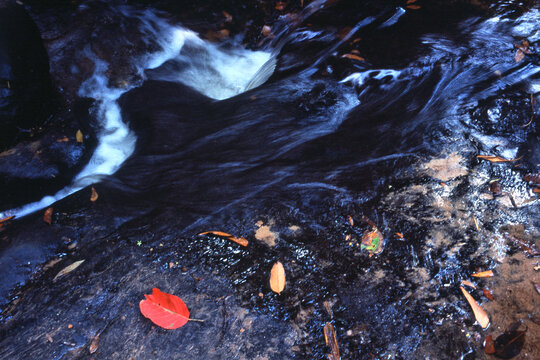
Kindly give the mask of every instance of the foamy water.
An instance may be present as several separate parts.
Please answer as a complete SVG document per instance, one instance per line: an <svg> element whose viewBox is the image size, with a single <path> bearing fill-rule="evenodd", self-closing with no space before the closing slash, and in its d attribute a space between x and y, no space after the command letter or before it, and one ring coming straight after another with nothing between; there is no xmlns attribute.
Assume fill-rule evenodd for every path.
<svg viewBox="0 0 540 360"><path fill-rule="evenodd" d="M196 33L178 26L172 26L149 11L130 13L126 9L126 16L137 16L142 22L142 32L146 34L149 42L157 43L161 47L160 51L142 56L137 62L137 71L144 80L146 71L156 69L169 62L181 62L187 65L180 70L157 78L165 80L181 82L214 99L225 99L245 91L246 86L257 71L270 57L270 53L250 51L240 47L223 49L198 37ZM107 76L108 64L87 49L87 56L94 61L95 71L92 77L83 82L79 90L79 96L94 98L97 103L97 120L101 129L98 133L98 144L89 162L74 179L72 184L50 196L46 196L40 200L17 208L0 212L0 219L13 215L20 217L42 209L89 185L99 182L103 178L116 172L135 149L136 137L122 118L118 100L123 94L132 89L134 84L121 89L108 86L109 80Z"/></svg>

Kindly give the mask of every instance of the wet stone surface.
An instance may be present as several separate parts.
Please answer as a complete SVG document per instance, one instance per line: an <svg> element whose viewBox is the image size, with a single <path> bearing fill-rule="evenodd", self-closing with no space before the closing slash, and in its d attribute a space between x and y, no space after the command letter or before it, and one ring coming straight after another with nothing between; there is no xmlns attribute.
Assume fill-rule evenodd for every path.
<svg viewBox="0 0 540 360"><path fill-rule="evenodd" d="M391 16L378 6L342 16L353 25L370 14L376 25L358 30L362 41L342 43L334 53L317 52L320 62L310 68L308 57L299 59L297 68L285 69L287 55L294 58L303 46L322 49L340 42L335 26L322 20L333 14L331 7L309 21L328 32L328 45L308 36L311 26L291 27L291 47L283 47L276 74L264 85L220 102L178 82L150 79L120 97L122 115L138 138L134 153L115 174L93 185L100 198L90 202L90 186L54 204L52 224L43 222L43 210L0 227L0 264L5 277L0 288L0 358L102 359L225 359L325 359L330 350L324 340L323 325L334 324L342 359L487 359L482 344L488 333L495 338L517 320L527 330L525 343L518 358L538 358L540 297L531 282L539 282L538 257L526 255L523 245L540 247L538 195L522 176L537 172L538 68L532 56L515 63L512 30L537 45L539 34L526 25L537 20L538 10L513 13L510 20L497 22L458 10L445 26L431 23L413 31L414 50L398 48L408 56L389 58L383 46L394 30L377 27ZM138 302L155 287L183 298L195 320L172 332L156 327L139 313ZM490 316L491 326L482 331L460 290L462 280L473 281L477 289L467 288ZM351 51L374 33L381 37L365 54L370 62L349 66L341 51ZM277 260L284 264L287 284L280 296L269 289L269 272ZM376 228L384 239L383 251L376 255L363 248L366 233ZM200 232L218 230L249 239L247 248L217 236L198 236ZM425 14L408 9L397 29L437 10L427 9ZM55 282L58 271L83 258L86 262ZM491 155L519 161L493 164L476 156ZM475 279L471 274L493 269L495 277ZM105 13L139 14L104 6ZM97 351L90 353L91 344L100 336ZM495 299L491 302L482 290L489 289ZM359 72L358 76L340 83L346 76ZM501 185L494 195L492 179ZM170 71L165 64L155 72Z"/></svg>

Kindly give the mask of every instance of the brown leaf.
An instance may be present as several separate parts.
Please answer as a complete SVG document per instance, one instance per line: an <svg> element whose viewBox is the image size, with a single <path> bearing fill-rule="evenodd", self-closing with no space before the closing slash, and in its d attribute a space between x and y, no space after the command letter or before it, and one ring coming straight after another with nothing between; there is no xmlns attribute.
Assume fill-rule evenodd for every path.
<svg viewBox="0 0 540 360"><path fill-rule="evenodd" d="M264 25L261 32L262 32L262 35L266 37L271 34L271 27L267 25Z"/></svg>
<svg viewBox="0 0 540 360"><path fill-rule="evenodd" d="M208 232L204 232L197 234L200 235L212 235L216 236L221 237L234 242L240 245L245 247L248 245L248 241L244 238L240 237L236 237L230 234L224 232L218 231L206 231Z"/></svg>
<svg viewBox="0 0 540 360"><path fill-rule="evenodd" d="M365 232L362 237L361 244L361 249L364 249L373 254L377 254L382 252L384 243L384 238L381 232L376 228L374 228Z"/></svg>
<svg viewBox="0 0 540 360"><path fill-rule="evenodd" d="M51 223L52 225L52 218L54 209L51 207L49 207L45 212L43 218L44 221L50 225Z"/></svg>
<svg viewBox="0 0 540 360"><path fill-rule="evenodd" d="M0 224L7 222L15 218L15 215L10 216L5 218L0 219Z"/></svg>
<svg viewBox="0 0 540 360"><path fill-rule="evenodd" d="M519 48L516 52L515 57L514 56L515 60L516 63L522 61L524 59L525 55L525 53L521 50Z"/></svg>
<svg viewBox="0 0 540 360"><path fill-rule="evenodd" d="M525 56L525 54L529 54L531 53L529 49L530 44L527 40L523 40L520 44L514 44L514 48L518 49L517 50L515 56L515 62L519 62L523 60Z"/></svg>
<svg viewBox="0 0 540 360"><path fill-rule="evenodd" d="M494 355L499 358L508 359L512 358L519 354L524 345L525 339L525 335L526 331L511 330L507 330L502 334L497 337L494 342Z"/></svg>
<svg viewBox="0 0 540 360"><path fill-rule="evenodd" d="M223 10L222 13L223 14L225 18L225 22L229 23L232 22L233 18L232 15L227 12Z"/></svg>
<svg viewBox="0 0 540 360"><path fill-rule="evenodd" d="M340 358L340 354L336 336L334 328L332 324L330 323L326 323L323 328L325 340L326 345L330 347L331 353L327 355L329 360L339 360Z"/></svg>
<svg viewBox="0 0 540 360"><path fill-rule="evenodd" d="M537 283L534 282L532 283L538 294L540 294L540 285Z"/></svg>
<svg viewBox="0 0 540 360"><path fill-rule="evenodd" d="M97 200L99 196L97 192L93 186L91 189L91 194L90 201L93 202L97 201Z"/></svg>
<svg viewBox="0 0 540 360"><path fill-rule="evenodd" d="M92 340L92 341L89 347L89 352L90 354L94 354L98 349L99 345L99 335L96 335Z"/></svg>
<svg viewBox="0 0 540 360"><path fill-rule="evenodd" d="M76 133L76 141L79 143L83 143L83 134L81 130L78 130Z"/></svg>
<svg viewBox="0 0 540 360"><path fill-rule="evenodd" d="M404 239L404 235L402 233L398 232L394 234L396 237L400 239Z"/></svg>
<svg viewBox="0 0 540 360"><path fill-rule="evenodd" d="M80 266L85 261L84 259L75 262L61 270L53 279L53 282L57 281L60 278L68 274Z"/></svg>
<svg viewBox="0 0 540 360"><path fill-rule="evenodd" d="M494 301L495 300L494 297L491 292L487 289L482 289L483 291L484 296L491 301Z"/></svg>
<svg viewBox="0 0 540 360"><path fill-rule="evenodd" d="M413 10L418 10L422 7L418 5L408 5L407 8Z"/></svg>
<svg viewBox="0 0 540 360"><path fill-rule="evenodd" d="M483 310L483 309L474 299L461 285L460 288L467 300L472 309L476 319L481 326L482 328L486 328L488 326L490 322L488 314Z"/></svg>
<svg viewBox="0 0 540 360"><path fill-rule="evenodd" d="M528 257L533 257L540 256L540 252L536 247L536 245L525 240L519 239L515 237L505 233L505 237L514 243L514 245L518 246Z"/></svg>
<svg viewBox="0 0 540 360"><path fill-rule="evenodd" d="M271 289L279 295L284 289L286 284L285 271L282 263L278 261L273 266L271 270L270 277L270 285Z"/></svg>
<svg viewBox="0 0 540 360"><path fill-rule="evenodd" d="M493 271L491 270L487 270L489 271L484 271L472 274L471 276L475 277L484 278L489 277L493 277L494 275Z"/></svg>
<svg viewBox="0 0 540 360"><path fill-rule="evenodd" d="M522 157L517 158L513 159L505 159L501 157L497 156L479 155L478 154L477 158L490 161L490 162L495 163L512 162L519 161Z"/></svg>
<svg viewBox="0 0 540 360"><path fill-rule="evenodd" d="M275 9L279 11L283 11L285 9L286 3L282 1L278 1L276 4Z"/></svg>
<svg viewBox="0 0 540 360"><path fill-rule="evenodd" d="M352 226L354 226L354 221L353 219L349 214L348 218L349 224Z"/></svg>
<svg viewBox="0 0 540 360"><path fill-rule="evenodd" d="M462 280L461 284L462 282L462 284L473 288L474 289L476 289L476 286L471 282L467 280Z"/></svg>
<svg viewBox="0 0 540 360"><path fill-rule="evenodd" d="M340 57L345 58L347 58L353 60L361 61L365 61L365 58L352 54L345 54Z"/></svg>
<svg viewBox="0 0 540 360"><path fill-rule="evenodd" d="M65 142L69 142L69 138L68 137L64 137L56 140L58 143Z"/></svg>
<svg viewBox="0 0 540 360"><path fill-rule="evenodd" d="M418 0L407 0L406 4L409 5L414 3Z"/></svg>
<svg viewBox="0 0 540 360"><path fill-rule="evenodd" d="M495 352L495 345L493 339L491 335L488 335L485 340L484 351L487 354L494 354Z"/></svg>

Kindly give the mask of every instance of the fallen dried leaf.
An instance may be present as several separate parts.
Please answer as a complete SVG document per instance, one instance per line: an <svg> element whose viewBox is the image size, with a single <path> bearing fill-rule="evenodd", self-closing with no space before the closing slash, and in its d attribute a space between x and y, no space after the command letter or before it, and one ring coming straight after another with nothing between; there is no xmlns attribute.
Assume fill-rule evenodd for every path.
<svg viewBox="0 0 540 360"><path fill-rule="evenodd" d="M54 209L51 207L49 207L44 213L43 220L50 225L51 223L52 225L52 218Z"/></svg>
<svg viewBox="0 0 540 360"><path fill-rule="evenodd" d="M518 49L517 50L515 56L515 62L519 62L523 60L525 56L525 54L531 54L530 50L529 49L530 44L527 40L523 40L520 44L514 44L514 48Z"/></svg>
<svg viewBox="0 0 540 360"><path fill-rule="evenodd" d="M486 328L489 324L490 322L489 317L485 311L483 309L466 290L461 286L460 287L460 288L467 300L472 309L476 319L481 326L482 328Z"/></svg>
<svg viewBox="0 0 540 360"><path fill-rule="evenodd" d="M223 14L225 18L225 22L229 23L232 22L233 18L232 15L227 12L223 10L222 13Z"/></svg>
<svg viewBox="0 0 540 360"><path fill-rule="evenodd" d="M279 295L284 290L286 283L285 271L282 263L278 261L273 266L271 270L270 277L270 288Z"/></svg>
<svg viewBox="0 0 540 360"><path fill-rule="evenodd" d="M409 5L416 2L418 0L407 0L406 4Z"/></svg>
<svg viewBox="0 0 540 360"><path fill-rule="evenodd" d="M357 55L348 53L349 54L344 54L340 57L345 58L347 58L353 60L361 61L365 61L365 58L361 57Z"/></svg>
<svg viewBox="0 0 540 360"><path fill-rule="evenodd" d="M534 282L532 283L538 294L540 294L540 285Z"/></svg>
<svg viewBox="0 0 540 360"><path fill-rule="evenodd" d="M212 235L216 236L221 237L234 242L240 245L245 247L248 245L248 241L244 238L240 237L240 238L224 232L218 231L206 231L208 232L204 232L197 234L200 235Z"/></svg>
<svg viewBox="0 0 540 360"><path fill-rule="evenodd" d="M489 271L484 271L472 274L471 276L476 277L482 278L489 277L493 277L494 275L493 271L491 270L487 270Z"/></svg>
<svg viewBox="0 0 540 360"><path fill-rule="evenodd" d="M418 5L408 5L407 8L413 10L418 10L422 7Z"/></svg>
<svg viewBox="0 0 540 360"><path fill-rule="evenodd" d="M396 235L399 239L403 239L404 237L404 235L402 233L398 232L393 235Z"/></svg>
<svg viewBox="0 0 540 360"><path fill-rule="evenodd" d="M0 219L0 224L7 222L15 218L15 215L10 216L5 218Z"/></svg>
<svg viewBox="0 0 540 360"><path fill-rule="evenodd" d="M482 289L483 291L484 296L491 301L494 301L495 300L494 297L491 292L487 289Z"/></svg>
<svg viewBox="0 0 540 360"><path fill-rule="evenodd" d="M95 202L98 198L99 196L97 192L93 186L91 189L91 195L90 200L91 202Z"/></svg>
<svg viewBox="0 0 540 360"><path fill-rule="evenodd" d="M332 324L330 323L326 323L323 328L325 340L326 345L330 347L331 353L327 355L329 360L339 360L340 358L340 354L336 336L334 328Z"/></svg>
<svg viewBox="0 0 540 360"><path fill-rule="evenodd" d="M98 349L99 345L99 335L96 335L92 340L90 345L89 348L89 352L90 354L94 354Z"/></svg>
<svg viewBox="0 0 540 360"><path fill-rule="evenodd" d="M82 143L83 141L83 134L81 130L78 130L76 133L76 140L78 143Z"/></svg>
<svg viewBox="0 0 540 360"><path fill-rule="evenodd" d="M349 214L348 218L349 224L352 226L354 226L354 221L353 219Z"/></svg>
<svg viewBox="0 0 540 360"><path fill-rule="evenodd" d="M364 249L373 254L379 254L383 249L384 239L382 233L378 229L374 228L374 229L366 231L363 235L361 243L361 249Z"/></svg>
<svg viewBox="0 0 540 360"><path fill-rule="evenodd" d="M183 301L178 297L174 295L162 292L157 288L153 288L153 291L151 295L144 294L145 299L140 301L139 306L142 315L151 320L155 324L166 329L175 329L183 326L189 321L189 310Z"/></svg>
<svg viewBox="0 0 540 360"><path fill-rule="evenodd" d="M264 25L261 32L262 32L263 36L267 37L267 36L271 34L271 27L267 25Z"/></svg>
<svg viewBox="0 0 540 360"><path fill-rule="evenodd" d="M501 157L497 156L479 155L478 154L477 158L489 161L493 163L513 162L518 161L523 157L521 157L513 159L505 159Z"/></svg>
<svg viewBox="0 0 540 360"><path fill-rule="evenodd" d="M56 140L58 143L65 142L69 142L69 138L68 137L64 137Z"/></svg>
<svg viewBox="0 0 540 360"><path fill-rule="evenodd" d="M67 326L68 329L72 329L73 327L73 326L70 322Z"/></svg>
<svg viewBox="0 0 540 360"><path fill-rule="evenodd" d="M507 330L502 334L497 337L494 342L494 352L493 354L497 357L504 359L509 359L514 357L519 354L523 347L525 340L525 335L526 331L511 330Z"/></svg>
<svg viewBox="0 0 540 360"><path fill-rule="evenodd" d="M279 11L281 11L285 9L286 3L281 1L278 1L276 4L275 9Z"/></svg>
<svg viewBox="0 0 540 360"><path fill-rule="evenodd" d="M487 354L494 354L495 352L495 345L493 339L491 335L488 335L485 340L484 348L484 352Z"/></svg>
<svg viewBox="0 0 540 360"><path fill-rule="evenodd" d="M511 241L517 246L529 257L535 257L540 256L540 252L536 247L536 245L525 240L519 239L515 237L505 233L505 237Z"/></svg>
<svg viewBox="0 0 540 360"><path fill-rule="evenodd" d="M58 279L71 272L80 266L85 260L84 259L75 262L61 270L53 279L53 282L57 281Z"/></svg>
<svg viewBox="0 0 540 360"><path fill-rule="evenodd" d="M476 286L471 282L467 280L462 280L461 284L462 283L464 285L466 285L473 288L474 289L476 289Z"/></svg>

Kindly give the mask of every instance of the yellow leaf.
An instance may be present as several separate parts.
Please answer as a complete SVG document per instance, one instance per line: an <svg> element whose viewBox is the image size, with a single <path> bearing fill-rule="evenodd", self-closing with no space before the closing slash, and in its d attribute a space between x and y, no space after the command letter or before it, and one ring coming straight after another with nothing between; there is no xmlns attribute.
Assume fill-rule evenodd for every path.
<svg viewBox="0 0 540 360"><path fill-rule="evenodd" d="M492 270L488 270L488 271L479 272L471 275L474 277L478 277L482 278L489 277L493 277L494 275L493 271Z"/></svg>
<svg viewBox="0 0 540 360"><path fill-rule="evenodd" d="M83 143L83 134L81 130L78 130L76 134L76 141L79 143Z"/></svg>
<svg viewBox="0 0 540 360"><path fill-rule="evenodd" d="M481 326L482 328L486 328L488 326L490 322L488 314L483 310L483 309L475 300L464 288L460 286L460 288L467 300L472 309L476 319Z"/></svg>
<svg viewBox="0 0 540 360"><path fill-rule="evenodd" d="M90 201L95 202L98 198L99 196L97 192L93 186L91 189L91 194Z"/></svg>
<svg viewBox="0 0 540 360"><path fill-rule="evenodd" d="M334 328L332 324L327 322L324 326L324 333L325 341L326 345L330 347L332 353L328 354L328 359L331 360L339 360L340 358L340 354L336 336Z"/></svg>
<svg viewBox="0 0 540 360"><path fill-rule="evenodd" d="M273 266L271 270L270 277L270 285L271 289L279 295L284 289L286 284L285 271L283 266L281 262L277 261Z"/></svg>
<svg viewBox="0 0 540 360"><path fill-rule="evenodd" d="M59 278L71 272L80 266L85 260L79 260L66 267L59 272L53 279L53 283L54 282Z"/></svg>
<svg viewBox="0 0 540 360"><path fill-rule="evenodd" d="M472 287L474 289L476 289L476 286L471 282L467 280L462 280L461 284L462 283L464 285L466 285Z"/></svg>
<svg viewBox="0 0 540 360"><path fill-rule="evenodd" d="M224 238L232 241L242 246L246 247L248 244L248 240L244 238L240 237L236 237L230 234L224 232L218 231L206 231L208 232L204 232L197 234L200 235L212 235Z"/></svg>
<svg viewBox="0 0 540 360"><path fill-rule="evenodd" d="M478 155L477 158L487 160L494 163L507 162L514 162L519 160L523 157L521 157L514 159L505 159L501 157L497 156Z"/></svg>

